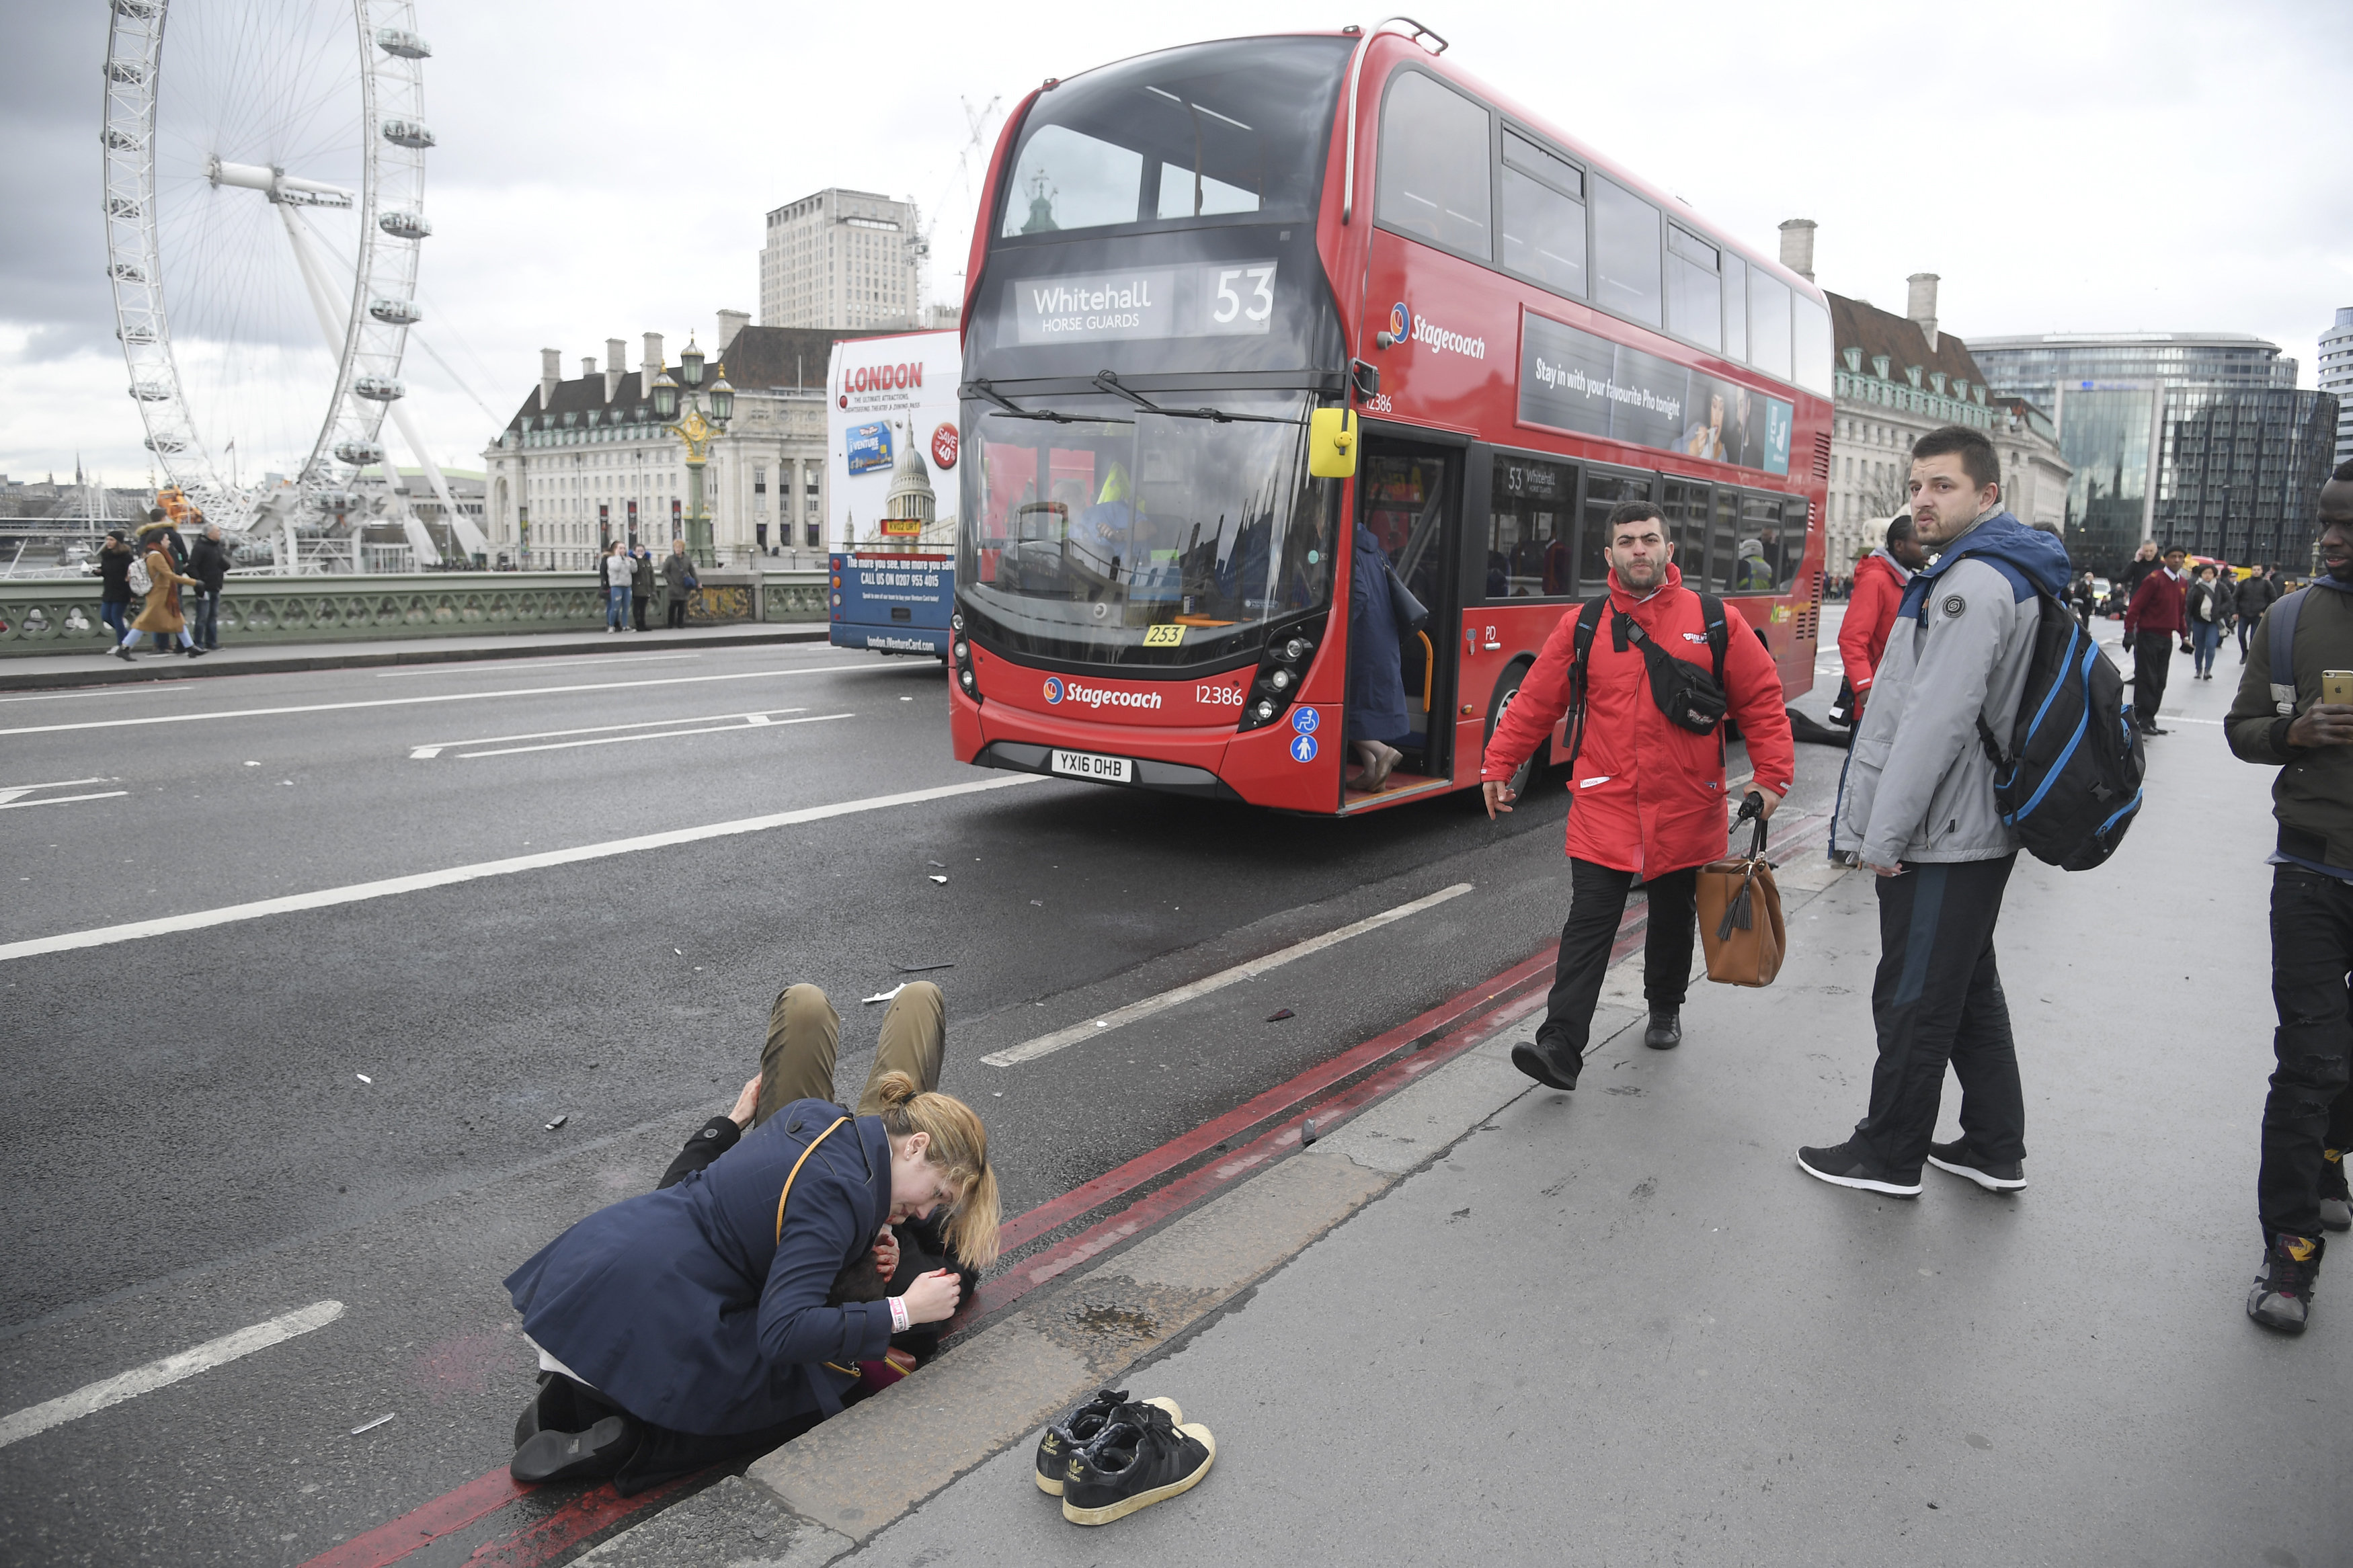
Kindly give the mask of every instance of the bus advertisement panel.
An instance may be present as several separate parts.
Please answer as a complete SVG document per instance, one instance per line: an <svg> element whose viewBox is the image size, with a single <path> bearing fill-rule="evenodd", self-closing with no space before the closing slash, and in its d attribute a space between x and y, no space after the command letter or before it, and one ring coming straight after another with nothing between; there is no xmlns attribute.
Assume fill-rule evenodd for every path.
<svg viewBox="0 0 2353 1568"><path fill-rule="evenodd" d="M955 536L961 437L956 387L962 358L956 332L933 331L839 342L828 369L828 434L829 640L834 646L945 658L955 583L950 548Z"/></svg>

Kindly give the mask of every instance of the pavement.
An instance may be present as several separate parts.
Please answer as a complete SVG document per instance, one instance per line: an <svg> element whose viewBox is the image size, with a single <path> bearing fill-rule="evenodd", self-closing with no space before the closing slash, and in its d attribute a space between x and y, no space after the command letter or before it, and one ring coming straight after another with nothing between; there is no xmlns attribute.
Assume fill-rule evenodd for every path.
<svg viewBox="0 0 2353 1568"><path fill-rule="evenodd" d="M2259 1248L2252 1211L2256 1132L2268 1064L2266 771L2231 759L2218 730L2232 687L2188 681L2186 661L2150 759L2149 802L2119 857L2088 875L2021 861L1999 937L2029 1094L2030 1190L2000 1197L1935 1171L1915 1202L1819 1184L1793 1166L1799 1143L1836 1142L1862 1107L1873 1054L1867 997L1876 945L1874 888L1809 853L1784 870L1791 958L1769 990L1694 985L1681 1050L1641 1046L1639 955L1616 968L1579 1090L1540 1089L1507 1067L1508 1045L1533 1034L1532 1001L1488 1020L1479 1044L1167 1230L1152 1234L890 1392L587 1555L605 1568L654 1564L1554 1562L1585 1563L2242 1563L2309 1568L2353 1563L2353 1317L2324 1289L2314 1329L2287 1341L2250 1325L2242 1306ZM1174 1399L1217 1435L1218 1462L1196 1489L1099 1531L1069 1525L1029 1479L1039 1413L1080 1399L1098 1380ZM1087 1353L1085 1327L1124 1307L1134 1353Z"/></svg>
<svg viewBox="0 0 2353 1568"><path fill-rule="evenodd" d="M741 623L613 634L602 626L575 631L299 643L227 644L198 658L144 651L126 663L103 647L0 658L0 691L31 691L229 676L537 658L561 655L599 656L637 653L665 647L708 647L828 641L826 624L758 625Z"/></svg>

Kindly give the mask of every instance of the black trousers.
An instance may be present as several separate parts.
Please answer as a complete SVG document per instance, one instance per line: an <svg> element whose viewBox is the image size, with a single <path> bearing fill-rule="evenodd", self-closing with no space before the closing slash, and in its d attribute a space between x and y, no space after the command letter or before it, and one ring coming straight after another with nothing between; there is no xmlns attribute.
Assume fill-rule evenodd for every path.
<svg viewBox="0 0 2353 1568"><path fill-rule="evenodd" d="M577 1426L569 1429L584 1431L604 1417L620 1415L634 1431L635 1439L609 1472L617 1494L628 1497L723 1461L769 1451L809 1430L826 1418L822 1411L811 1411L772 1426L747 1433L714 1435L687 1433L641 1421L598 1390L565 1377Z"/></svg>
<svg viewBox="0 0 2353 1568"><path fill-rule="evenodd" d="M1572 857L1572 904L1564 928L1545 1021L1537 1030L1540 1042L1582 1055L1634 875ZM1644 982L1645 998L1653 1009L1679 1008L1685 1000L1694 942L1696 867L1649 877Z"/></svg>
<svg viewBox="0 0 2353 1568"><path fill-rule="evenodd" d="M2134 670L2132 694L2136 722L2144 726L2154 725L2168 682L2175 639L2172 633L2136 632L2134 639Z"/></svg>
<svg viewBox="0 0 2353 1568"><path fill-rule="evenodd" d="M683 628L687 623L687 602L683 595L674 595L670 597L666 612L666 628Z"/></svg>
<svg viewBox="0 0 2353 1568"><path fill-rule="evenodd" d="M1934 1133L1948 1061L1962 1087L1960 1126L1973 1152L1989 1162L2006 1163L2024 1159L2022 1095L2006 1000L1998 974L1993 935L2016 853L1997 859L1915 866L1897 877L1878 879L1882 955L1874 979L1873 1006L1878 1048L1868 1113L1856 1128L1856 1139L1894 1174L1916 1177Z"/></svg>
<svg viewBox="0 0 2353 1568"><path fill-rule="evenodd" d="M642 591L632 594L632 609L635 629L641 633L648 629L647 623L649 602L652 595L650 591Z"/></svg>
<svg viewBox="0 0 2353 1568"><path fill-rule="evenodd" d="M2353 969L2353 884L2295 866L2275 866L2272 901L2273 993L2278 1021L2274 1039L2276 1063L2263 1114L2258 1194L2259 1215L2266 1244L2280 1233L2310 1237L2320 1235L2317 1188L2325 1149L2347 1150L2353 1141L2353 1016L2348 1016L2348 971Z"/></svg>

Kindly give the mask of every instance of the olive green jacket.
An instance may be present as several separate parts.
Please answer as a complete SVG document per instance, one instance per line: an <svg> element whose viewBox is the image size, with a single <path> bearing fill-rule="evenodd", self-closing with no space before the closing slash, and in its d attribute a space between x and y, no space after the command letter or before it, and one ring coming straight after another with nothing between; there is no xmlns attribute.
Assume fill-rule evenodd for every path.
<svg viewBox="0 0 2353 1568"><path fill-rule="evenodd" d="M2271 691L2270 629L2276 605L2266 610L2251 638L2240 686L2225 722L2228 744L2242 761L2281 767L2273 792L2282 854L2353 870L2353 744L2296 749L2284 739L2295 714L2281 714ZM2305 591L2294 638L2295 713L2299 714L2319 701L2323 670L2353 671L2353 595L2314 587Z"/></svg>

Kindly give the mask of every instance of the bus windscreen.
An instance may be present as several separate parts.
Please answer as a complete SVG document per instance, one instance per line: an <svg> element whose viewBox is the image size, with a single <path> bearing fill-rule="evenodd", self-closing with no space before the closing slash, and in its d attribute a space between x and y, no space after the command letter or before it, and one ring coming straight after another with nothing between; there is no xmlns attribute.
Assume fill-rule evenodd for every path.
<svg viewBox="0 0 2353 1568"><path fill-rule="evenodd" d="M1251 221L1310 219L1318 196L1337 95L1354 41L1329 37L1287 37L1209 44L1163 52L1086 73L1041 94L1027 119L1007 190L999 237L1006 239L1127 226L1179 226L1220 217Z"/></svg>
<svg viewBox="0 0 2353 1568"><path fill-rule="evenodd" d="M1167 417L1103 397L1054 398L1052 410L1067 422L1024 418L968 403L958 558L959 603L977 635L1011 651L1098 664L1188 667L1246 655L1262 644L1268 625L1329 603L1334 542L1324 486L1306 473L1306 397L1297 395L1238 395L1223 400L1230 411L1261 417L1231 423Z"/></svg>

